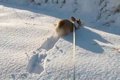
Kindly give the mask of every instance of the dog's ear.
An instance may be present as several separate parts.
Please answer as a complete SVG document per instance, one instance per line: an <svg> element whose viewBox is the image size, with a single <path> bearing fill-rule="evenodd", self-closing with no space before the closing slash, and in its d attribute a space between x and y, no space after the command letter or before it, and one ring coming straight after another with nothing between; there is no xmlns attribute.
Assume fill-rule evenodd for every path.
<svg viewBox="0 0 120 80"><path fill-rule="evenodd" d="M71 20L72 21L74 21L75 23L76 20L72 15Z"/></svg>
<svg viewBox="0 0 120 80"><path fill-rule="evenodd" d="M82 25L83 25L83 23L79 18L78 20L79 24Z"/></svg>

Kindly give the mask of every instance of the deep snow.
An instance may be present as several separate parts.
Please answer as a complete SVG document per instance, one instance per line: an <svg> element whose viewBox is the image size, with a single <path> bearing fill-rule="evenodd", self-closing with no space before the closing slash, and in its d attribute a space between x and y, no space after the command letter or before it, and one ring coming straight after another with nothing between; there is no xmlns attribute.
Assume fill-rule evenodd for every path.
<svg viewBox="0 0 120 80"><path fill-rule="evenodd" d="M73 67L74 69L73 56L73 37L72 33L67 36L61 38L57 38L54 31L55 27L54 24L60 20L60 18L68 18L72 15L82 18L82 20L84 24L85 25L80 28L81 29L76 31L76 43L75 66L75 72L76 80L119 80L120 78L120 67L119 69L120 63L120 41L119 12L115 15L111 15L111 18L116 20L114 24L112 22L110 27L104 20L104 16L103 16L98 20L96 20L100 7L97 6L100 0L96 1L97 0L88 1L90 0L82 0L77 4L81 5L80 9L78 9L78 11L74 12L75 8L79 7L75 5L72 6L73 8L68 9L71 5L69 4L73 4L73 0L71 0L65 4L63 8L59 9L59 5L55 5L57 4L52 5L51 3L40 6L36 6L35 4L28 5L27 3L21 6L22 5L17 5L17 6L10 3L15 3L16 0L13 0L13 2L9 1L6 3L1 2L0 9L0 66L0 79L3 80L73 80ZM113 3L112 0L111 1L112 6L118 6L116 5L120 3ZM105 1L109 1L107 0L103 0L103 5ZM83 5L87 3L89 5ZM103 8L107 10L107 7ZM79 10L81 10L80 14L79 14ZM96 2L94 6L93 3ZM112 17L117 17L116 19ZM110 20L110 17L107 19ZM101 14L104 15L104 13ZM94 9L94 14L93 12ZM86 15L91 15L89 16Z"/></svg>

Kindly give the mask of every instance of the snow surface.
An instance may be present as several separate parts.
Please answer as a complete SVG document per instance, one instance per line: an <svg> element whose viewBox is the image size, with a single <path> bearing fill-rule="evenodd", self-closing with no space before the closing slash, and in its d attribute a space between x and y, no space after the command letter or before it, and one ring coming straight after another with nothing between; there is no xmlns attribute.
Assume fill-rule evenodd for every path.
<svg viewBox="0 0 120 80"><path fill-rule="evenodd" d="M100 0L82 0L78 1L77 5L74 5L74 0L67 1L66 4L58 4L54 4L49 1L47 4L35 5L36 3L31 4L27 1L21 0L22 3L18 4L16 0L1 0L0 5L0 80L73 80L74 66L75 65L75 72L76 80L120 80L120 38L119 13L113 14L110 13L111 16L106 19L103 18L109 15L109 13L103 13L98 11L103 7L106 10L112 10L112 7L119 5L119 0L110 0L109 4L107 7L102 6L109 0L103 0L102 4L98 4ZM68 18L73 15L77 17L77 18L81 18L84 24L80 29L76 31L76 47L75 62L74 64L73 57L73 37L72 33L62 38L58 38L55 33L55 28L54 24L63 18ZM110 23L111 19L116 21L114 23ZM43 0L34 0L38 2L40 1L45 1ZM101 17L97 18L98 15L102 15ZM58 0L61 1L63 0Z"/></svg>

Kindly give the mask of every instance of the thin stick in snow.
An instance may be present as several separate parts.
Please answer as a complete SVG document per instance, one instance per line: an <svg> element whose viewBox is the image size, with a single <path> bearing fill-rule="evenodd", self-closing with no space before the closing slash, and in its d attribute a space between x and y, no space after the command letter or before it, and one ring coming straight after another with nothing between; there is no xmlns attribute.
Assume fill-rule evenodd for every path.
<svg viewBox="0 0 120 80"><path fill-rule="evenodd" d="M73 71L74 69L73 76L73 80L75 80L75 76L76 78L75 73L75 42L76 44L75 39L75 27L73 27L73 62L74 66Z"/></svg>

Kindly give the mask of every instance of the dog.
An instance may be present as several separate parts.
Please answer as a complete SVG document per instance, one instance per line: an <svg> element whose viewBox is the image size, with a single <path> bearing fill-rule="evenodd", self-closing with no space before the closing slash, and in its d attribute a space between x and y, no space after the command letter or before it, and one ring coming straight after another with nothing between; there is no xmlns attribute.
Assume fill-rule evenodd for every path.
<svg viewBox="0 0 120 80"><path fill-rule="evenodd" d="M61 20L59 21L57 26L56 31L58 35L59 36L63 36L67 35L72 32L73 32L74 28L75 30L79 29L82 24L80 19L76 19L75 17L71 17L70 20L66 19Z"/></svg>

